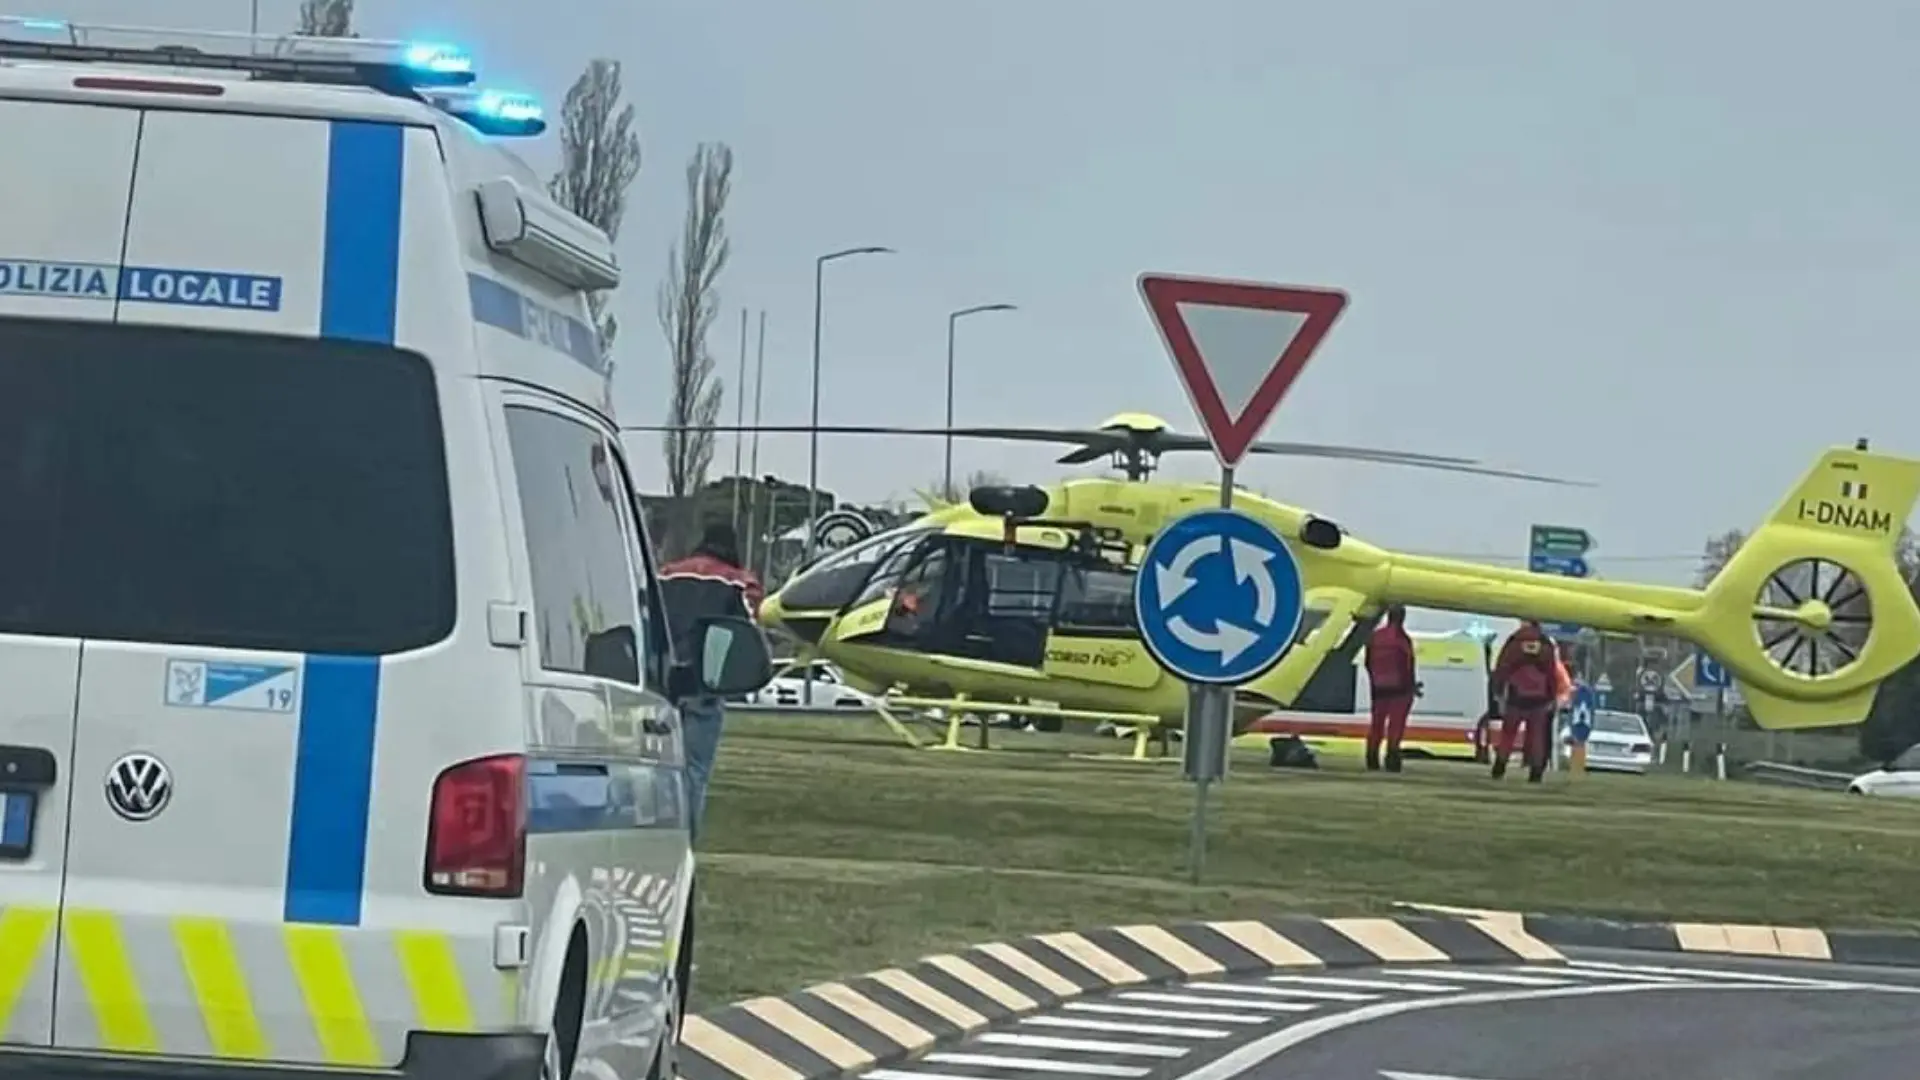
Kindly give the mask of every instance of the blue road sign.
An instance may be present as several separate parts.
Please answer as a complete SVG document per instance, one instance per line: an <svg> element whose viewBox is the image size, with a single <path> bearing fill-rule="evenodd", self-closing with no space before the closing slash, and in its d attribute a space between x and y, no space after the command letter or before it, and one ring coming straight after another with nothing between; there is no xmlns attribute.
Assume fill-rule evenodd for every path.
<svg viewBox="0 0 1920 1080"><path fill-rule="evenodd" d="M1596 693L1592 685L1584 682L1580 682L1575 685L1569 716L1568 733L1576 745L1585 745L1591 734L1596 706Z"/></svg>
<svg viewBox="0 0 1920 1080"><path fill-rule="evenodd" d="M1277 663L1291 645L1302 618L1304 588L1297 560L1280 536L1260 520L1231 509L1207 509L1182 517L1164 528L1146 549L1136 581L1134 601L1143 644L1165 670L1189 682L1236 685L1251 681Z"/></svg>
<svg viewBox="0 0 1920 1080"><path fill-rule="evenodd" d="M1730 674L1724 666L1703 651L1696 651L1693 681L1696 688L1707 689L1722 689L1730 687L1732 682Z"/></svg>
<svg viewBox="0 0 1920 1080"><path fill-rule="evenodd" d="M1585 578L1589 576L1589 566L1583 556L1553 553L1534 550L1529 554L1529 570L1535 573L1547 573L1575 578Z"/></svg>

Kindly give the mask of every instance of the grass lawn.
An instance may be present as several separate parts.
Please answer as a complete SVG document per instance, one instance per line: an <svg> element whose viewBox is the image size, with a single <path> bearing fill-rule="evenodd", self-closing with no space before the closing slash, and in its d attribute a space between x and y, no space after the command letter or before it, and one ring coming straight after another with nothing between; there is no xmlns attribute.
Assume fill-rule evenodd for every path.
<svg viewBox="0 0 1920 1080"><path fill-rule="evenodd" d="M1063 749L1118 751L1118 740L994 731L1001 753L963 754L908 750L866 718L807 719L748 713L731 716L708 802L701 857L699 1008L770 993L1004 936L1132 921L1290 913L1345 914L1385 911L1395 900L1635 917L1920 928L1920 804L1680 777L1549 776L1546 785L1494 784L1479 767L1417 761L1401 776L1360 774L1349 759L1328 758L1320 771L1268 770L1262 754L1244 753L1213 797L1206 883L1189 886L1184 864L1193 788L1179 780L1177 764L1080 760Z"/></svg>

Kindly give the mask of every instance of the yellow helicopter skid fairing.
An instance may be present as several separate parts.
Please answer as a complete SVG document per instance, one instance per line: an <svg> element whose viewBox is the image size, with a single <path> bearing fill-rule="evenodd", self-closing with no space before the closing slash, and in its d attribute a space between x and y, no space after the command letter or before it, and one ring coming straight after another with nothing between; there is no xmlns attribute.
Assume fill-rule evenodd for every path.
<svg viewBox="0 0 1920 1080"><path fill-rule="evenodd" d="M1235 505L1269 522L1289 540L1301 565L1308 606L1326 617L1272 669L1240 690L1243 715L1290 703L1357 622L1388 603L1582 625L1606 632L1671 634L1703 647L1733 673L1758 723L1772 729L1841 725L1863 720L1880 682L1920 653L1920 612L1895 562L1895 542L1920 493L1920 462L1844 447L1826 452L1705 590L1564 577L1391 552L1343 534L1332 547L1304 542L1308 513L1243 492ZM870 644L887 622L890 597L882 596L841 613L813 613L826 623L813 651L835 660L856 684L871 690L894 686L962 693L986 699L1036 698L1073 708L1152 713L1176 723L1184 715L1186 687L1160 670L1136 637L1081 638L1055 631L1047 639L1045 664L1035 668ZM1085 479L1049 488L1049 519L1084 521L1121 533L1138 549L1166 521L1213 504L1218 492L1212 486ZM918 521L951 534L999 537L1002 523L951 504ZM1023 527L1020 544L1056 548L1066 543L1064 531ZM777 622L784 615L778 594L764 612Z"/></svg>

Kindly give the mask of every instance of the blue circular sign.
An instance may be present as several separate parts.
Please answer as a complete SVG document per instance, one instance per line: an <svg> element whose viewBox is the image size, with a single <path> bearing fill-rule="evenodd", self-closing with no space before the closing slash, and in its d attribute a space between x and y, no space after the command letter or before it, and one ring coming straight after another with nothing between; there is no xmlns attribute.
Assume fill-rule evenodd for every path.
<svg viewBox="0 0 1920 1080"><path fill-rule="evenodd" d="M1596 692L1590 684L1580 683L1576 685L1568 717L1568 733L1576 744L1585 744L1591 735L1594 719Z"/></svg>
<svg viewBox="0 0 1920 1080"><path fill-rule="evenodd" d="M1156 536L1144 553L1135 584L1134 601L1143 644L1165 670L1190 682L1237 685L1253 680L1277 663L1291 646L1302 618L1304 590L1299 564L1281 536L1261 520L1233 509L1206 509L1175 520Z"/></svg>

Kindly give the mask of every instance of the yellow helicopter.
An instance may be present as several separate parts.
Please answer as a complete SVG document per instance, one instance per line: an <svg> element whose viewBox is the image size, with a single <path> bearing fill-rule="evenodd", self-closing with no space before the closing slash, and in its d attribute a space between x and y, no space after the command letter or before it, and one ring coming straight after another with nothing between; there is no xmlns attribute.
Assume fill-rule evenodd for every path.
<svg viewBox="0 0 1920 1080"><path fill-rule="evenodd" d="M1174 432L1157 416L1117 415L1095 429L821 427L821 433L955 436L1073 445L1062 465L1110 459L1123 476L1075 479L1047 486L976 488L966 504L936 504L928 514L825 555L797 573L762 605L761 620L795 635L867 692L965 697L991 712L991 702L1045 701L1067 710L1148 715L1177 727L1186 711L1187 687L1159 667L1139 640L1133 598L1135 572L1148 540L1175 517L1218 504L1217 485L1149 480L1161 453L1207 449L1205 438ZM1719 660L1736 679L1757 722L1770 730L1848 724L1864 719L1879 683L1920 653L1920 612L1896 565L1894 542L1920 494L1920 461L1870 452L1862 442L1826 451L1705 590L1563 577L1389 551L1356 539L1331 520L1241 490L1235 508L1264 520L1288 542L1300 565L1307 609L1294 645L1278 664L1238 691L1237 727L1272 708L1292 706L1330 656L1350 667L1368 627L1388 604L1576 624L1600 631L1673 635L1695 643ZM1456 458L1314 444L1257 442L1252 452L1376 462L1553 483L1572 483ZM761 432L807 432L808 427L758 427Z"/></svg>

